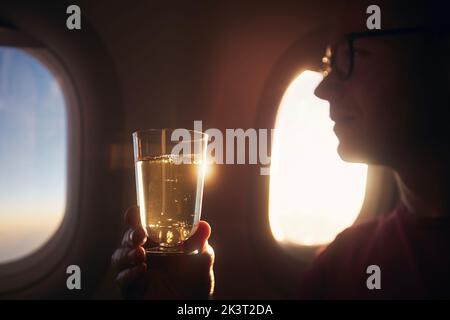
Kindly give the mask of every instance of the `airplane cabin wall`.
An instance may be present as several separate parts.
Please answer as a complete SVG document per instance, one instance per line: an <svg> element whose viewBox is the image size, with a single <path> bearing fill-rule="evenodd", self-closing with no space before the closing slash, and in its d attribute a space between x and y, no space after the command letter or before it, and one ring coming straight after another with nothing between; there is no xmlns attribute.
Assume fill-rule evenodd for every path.
<svg viewBox="0 0 450 320"><path fill-rule="evenodd" d="M29 12L24 16L19 9L20 5L10 4L8 17L26 30L32 30L35 19L44 19L45 23L36 23L35 32L46 37L71 70L80 95L84 128L87 132L83 132L83 181L78 236L86 235L85 239L75 240L72 252L58 269L58 283L65 277L63 266L83 258L83 267L96 272L88 273L86 294L98 298L119 298L119 293L114 284L112 270L107 269L112 251L119 243L124 228L120 226L124 209L136 203L131 134L136 129L171 127L193 128L193 120L203 120L203 129L254 128L259 104L265 85L275 63L292 44L319 25L323 10L330 2L322 0L307 4L296 1L191 1L84 1L69 2L79 4L82 12L82 31L64 31L64 7L68 2L50 2L40 8L40 15ZM205 185L202 217L212 225L211 243L215 249L216 298L279 298L283 297L262 274L249 238L252 227L246 218L252 211L250 190L253 179L251 165L215 165ZM40 284L28 290L28 296L46 291L48 296L77 296L62 292L54 286Z"/></svg>

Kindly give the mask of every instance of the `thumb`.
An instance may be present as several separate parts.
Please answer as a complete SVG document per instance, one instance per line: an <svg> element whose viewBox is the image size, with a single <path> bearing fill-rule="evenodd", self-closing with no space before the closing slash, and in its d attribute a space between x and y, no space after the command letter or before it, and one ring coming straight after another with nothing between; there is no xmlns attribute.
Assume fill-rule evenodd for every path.
<svg viewBox="0 0 450 320"><path fill-rule="evenodd" d="M192 252L198 250L200 253L206 250L206 245L209 238L211 234L211 228L209 224L205 221L200 221L197 229L195 233L187 240L183 244L183 251L190 252Z"/></svg>

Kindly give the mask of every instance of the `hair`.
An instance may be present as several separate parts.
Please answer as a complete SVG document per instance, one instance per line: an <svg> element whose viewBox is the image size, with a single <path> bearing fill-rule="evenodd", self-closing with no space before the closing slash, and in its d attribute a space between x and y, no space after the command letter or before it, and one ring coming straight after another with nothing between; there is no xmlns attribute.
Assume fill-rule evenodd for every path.
<svg viewBox="0 0 450 320"><path fill-rule="evenodd" d="M365 9L371 5L379 5L381 12L382 28L410 27L433 26L441 26L450 25L450 18L448 13L450 12L450 2L443 0L380 0L376 1L370 0L348 0L343 2L339 1L341 9L347 11L351 8L357 8L357 10L361 12L362 17L366 14Z"/></svg>
<svg viewBox="0 0 450 320"><path fill-rule="evenodd" d="M450 4L446 1L438 0L424 0L416 1L397 0L393 1L389 1L388 7L391 6L395 14L399 16L401 21L407 23L416 23L412 26L420 26L418 27L429 26L440 27L450 26L448 14L450 8Z"/></svg>

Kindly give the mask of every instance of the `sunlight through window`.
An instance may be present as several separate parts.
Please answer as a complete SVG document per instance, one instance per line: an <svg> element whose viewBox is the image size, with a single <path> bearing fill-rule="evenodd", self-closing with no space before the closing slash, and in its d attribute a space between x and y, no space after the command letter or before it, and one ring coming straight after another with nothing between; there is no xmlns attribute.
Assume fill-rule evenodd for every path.
<svg viewBox="0 0 450 320"><path fill-rule="evenodd" d="M277 241L301 245L319 245L331 242L339 232L352 225L359 213L364 199L367 171L367 165L343 162L337 152L338 141L333 131L333 122L329 117L329 103L314 96L314 90L322 79L322 74L306 70L292 82L283 96L276 119L276 131L273 139L270 182L269 216L272 233Z"/></svg>

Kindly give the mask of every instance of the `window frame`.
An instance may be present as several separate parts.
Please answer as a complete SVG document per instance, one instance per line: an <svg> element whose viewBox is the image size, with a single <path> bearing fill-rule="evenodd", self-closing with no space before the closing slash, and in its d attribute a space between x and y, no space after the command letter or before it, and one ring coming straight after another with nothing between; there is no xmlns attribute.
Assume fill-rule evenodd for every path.
<svg viewBox="0 0 450 320"><path fill-rule="evenodd" d="M60 225L51 237L38 249L18 259L0 264L0 295L8 295L21 290L38 281L48 276L64 258L75 235L77 220L78 201L80 193L81 177L80 165L81 155L81 126L80 101L73 81L67 68L53 51L40 42L13 28L0 25L0 46L14 47L22 50L36 59L47 68L56 80L62 90L65 104L66 140L66 194L65 211Z"/></svg>

